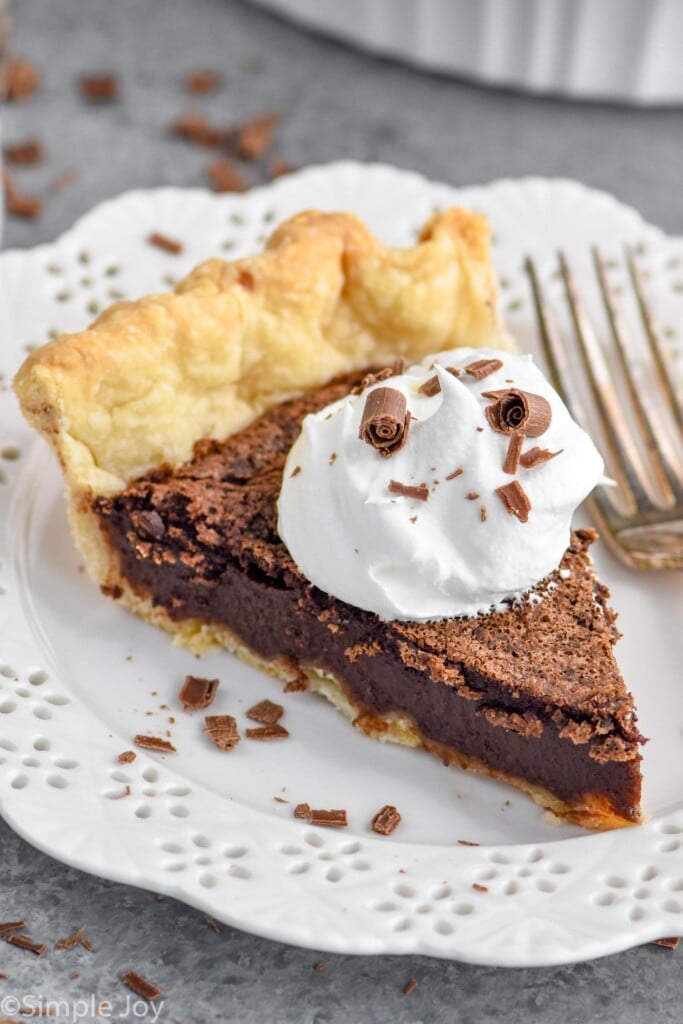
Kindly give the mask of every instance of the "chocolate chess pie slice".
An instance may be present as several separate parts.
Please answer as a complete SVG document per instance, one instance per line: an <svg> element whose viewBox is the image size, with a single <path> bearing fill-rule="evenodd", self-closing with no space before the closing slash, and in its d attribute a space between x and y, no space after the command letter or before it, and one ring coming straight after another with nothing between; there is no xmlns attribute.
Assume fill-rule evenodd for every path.
<svg viewBox="0 0 683 1024"><path fill-rule="evenodd" d="M543 398L500 376L511 345L497 312L485 219L456 208L434 217L413 249L391 249L374 240L356 218L343 214L304 213L280 226L261 255L231 263L213 260L197 268L173 293L116 304L85 332L61 338L30 355L14 381L25 415L54 447L64 473L72 530L89 569L105 593L199 652L219 644L297 688L311 687L336 705L369 735L431 750L446 762L483 772L522 788L555 814L588 827L611 828L640 821L640 742L633 703L611 652L618 636L606 589L596 579L587 550L595 537L559 523L562 550L540 580L537 568L548 560L533 523L549 525L555 472L564 457L552 448ZM310 530L315 530L316 508L306 504L307 466L297 458L315 416L364 416L360 431L342 432L346 448L325 452L325 467L342 471L345 454L373 461L367 473L370 503L400 539L395 565L386 554L364 570L364 538L340 528L340 551L361 561L348 578L355 601L315 584L323 553L302 573L301 531L283 527L301 505ZM461 538L471 538L489 573L487 588L479 595L466 550L461 573L435 559L424 537L441 539L438 516L456 524ZM467 465L443 464L454 452L433 440L452 437L449 423L466 424ZM405 365L458 347L488 347L449 367L441 358L406 377ZM321 509L341 517L351 492L344 485L331 497L321 472ZM384 594L394 618L365 601L365 576ZM408 394L407 406L393 395L373 399L373 417L366 406L380 388ZM486 552L520 551L513 567ZM418 570L413 581L409 567L413 535ZM434 410L454 416L439 432ZM528 568L535 585L517 587Z"/></svg>

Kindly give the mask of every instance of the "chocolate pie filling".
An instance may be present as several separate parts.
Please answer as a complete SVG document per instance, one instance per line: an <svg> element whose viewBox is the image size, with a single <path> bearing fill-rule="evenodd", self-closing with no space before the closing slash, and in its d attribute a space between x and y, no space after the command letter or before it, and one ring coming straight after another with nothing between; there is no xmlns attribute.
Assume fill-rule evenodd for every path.
<svg viewBox="0 0 683 1024"><path fill-rule="evenodd" d="M638 821L640 742L632 703L611 653L618 636L606 589L592 575L587 551L595 536L590 530L575 533L559 572L538 589L540 598L489 615L427 623L386 621L320 592L300 574L277 533L277 501L284 462L305 415L344 395L359 378L344 378L272 409L225 442L200 441L190 462L176 470L162 469L140 478L116 496L93 501L109 543L118 552L122 574L135 591L163 607L173 620L194 619L226 626L258 655L331 671L353 703L369 720L392 711L412 719L426 746L446 760L472 758L493 770L544 788L571 806L589 794L600 794L606 808L627 821ZM316 509L308 511L313 525Z"/></svg>

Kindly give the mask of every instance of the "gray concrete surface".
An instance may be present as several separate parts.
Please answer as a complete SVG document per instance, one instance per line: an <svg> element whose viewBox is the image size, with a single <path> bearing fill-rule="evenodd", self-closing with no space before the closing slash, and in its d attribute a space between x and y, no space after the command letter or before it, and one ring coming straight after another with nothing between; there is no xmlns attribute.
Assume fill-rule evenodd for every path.
<svg viewBox="0 0 683 1024"><path fill-rule="evenodd" d="M572 176L612 191L669 231L682 232L683 111L637 111L604 105L588 106L486 90L383 62L293 29L278 20L231 0L20 0L16 4L16 51L40 63L45 80L33 100L4 110L3 129L8 142L39 133L49 150L46 164L17 174L24 192L42 193L60 170L77 167L78 183L49 199L43 217L34 222L8 221L4 241L7 246L30 246L51 239L99 200L132 187L199 184L211 154L169 140L165 126L189 104L181 88L182 73L197 66L221 68L228 78L225 90L196 104L225 123L276 107L286 112L278 148L296 166L344 157L391 162L452 183L466 184L531 173ZM162 1021L300 1024L486 1024L492 1022L676 1022L683 1020L682 956L652 946L587 964L551 969L508 971L417 958L328 956L271 943L224 927L216 935L200 914L170 900L156 903L150 894L103 882L66 868L30 848L1 823L0 921L24 916L34 936L50 943L82 924L87 925L94 952L51 952L40 960L8 945L0 951L0 995L71 999L71 1015L56 1020L93 1019L76 1000L111 1001L117 1019L137 1019L118 978L123 970L137 968L165 989ZM73 88L78 73L105 68L121 72L123 93L118 105L98 108L84 106ZM244 168L251 180L264 180L264 168ZM410 977L420 983L411 996L401 994ZM252 70L252 56L263 61L262 71ZM327 969L316 973L313 965L323 959ZM0 1016L16 1016L0 1004Z"/></svg>

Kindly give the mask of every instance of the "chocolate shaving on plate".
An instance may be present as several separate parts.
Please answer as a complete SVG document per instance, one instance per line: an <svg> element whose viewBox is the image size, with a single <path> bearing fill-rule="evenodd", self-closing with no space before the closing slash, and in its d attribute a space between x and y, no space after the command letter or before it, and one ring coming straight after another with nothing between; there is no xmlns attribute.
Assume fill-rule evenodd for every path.
<svg viewBox="0 0 683 1024"><path fill-rule="evenodd" d="M246 735L248 739L260 740L265 741L286 738L290 735L288 730L278 724L267 725L257 728L246 728Z"/></svg>
<svg viewBox="0 0 683 1024"><path fill-rule="evenodd" d="M182 253L184 247L182 243L159 232L151 232L147 238L147 243L171 254L176 255Z"/></svg>
<svg viewBox="0 0 683 1024"><path fill-rule="evenodd" d="M346 827L349 823L346 809L332 809L328 810L320 809L311 809L309 817L310 824L314 825L330 827Z"/></svg>
<svg viewBox="0 0 683 1024"><path fill-rule="evenodd" d="M388 488L391 493L422 501L427 501L429 497L429 489L425 483L418 485L407 485L393 479L389 484Z"/></svg>
<svg viewBox="0 0 683 1024"><path fill-rule="evenodd" d="M491 374L502 368L503 362L498 359L481 359L467 365L464 369L467 374L478 380L484 379Z"/></svg>
<svg viewBox="0 0 683 1024"><path fill-rule="evenodd" d="M479 883L473 883L472 888L475 891L483 893L486 893L490 890L485 886Z"/></svg>
<svg viewBox="0 0 683 1024"><path fill-rule="evenodd" d="M162 989L152 983L133 970L122 976L123 983L137 995L143 998L151 1001L156 999L163 995Z"/></svg>
<svg viewBox="0 0 683 1024"><path fill-rule="evenodd" d="M134 750L123 750L116 759L119 764L131 764L135 759L138 755L136 754Z"/></svg>
<svg viewBox="0 0 683 1024"><path fill-rule="evenodd" d="M676 949L679 943L679 937L665 937L653 940L652 939L652 943L672 950Z"/></svg>
<svg viewBox="0 0 683 1024"><path fill-rule="evenodd" d="M525 438L524 434L520 432L516 432L511 434L505 458L503 464L503 471L511 476L517 473L520 463L520 457Z"/></svg>
<svg viewBox="0 0 683 1024"><path fill-rule="evenodd" d="M261 701L246 711L246 717L265 725L272 725L278 722L284 712L283 706L266 699Z"/></svg>
<svg viewBox="0 0 683 1024"><path fill-rule="evenodd" d="M3 173L3 179L6 211L9 215L31 219L35 218L41 214L43 209L43 202L40 198L21 194L17 189L13 178L6 168Z"/></svg>
<svg viewBox="0 0 683 1024"><path fill-rule="evenodd" d="M401 816L396 807L391 805L385 805L374 817L371 823L371 827L373 831L381 835L390 835L397 828L401 821Z"/></svg>
<svg viewBox="0 0 683 1024"><path fill-rule="evenodd" d="M407 440L410 423L410 414L407 410L406 397L395 388L381 387L372 391L367 397L362 416L359 434L360 439L371 445L382 457L390 457L403 448Z"/></svg>
<svg viewBox="0 0 683 1024"><path fill-rule="evenodd" d="M480 510L480 518L481 522L487 522L487 509L486 505L482 504Z"/></svg>
<svg viewBox="0 0 683 1024"><path fill-rule="evenodd" d="M517 480L496 489L496 493L500 498L509 514L515 516L523 523L527 523L529 513L531 510L531 503L521 484Z"/></svg>
<svg viewBox="0 0 683 1024"><path fill-rule="evenodd" d="M459 845L470 847L476 847L480 846L480 843L461 839L456 840Z"/></svg>
<svg viewBox="0 0 683 1024"><path fill-rule="evenodd" d="M211 705L215 697L219 684L219 679L209 679L187 675L179 694L179 698L184 710L201 710Z"/></svg>
<svg viewBox="0 0 683 1024"><path fill-rule="evenodd" d="M448 481L455 479L461 475L464 471L464 467L461 466L451 473L447 475L445 479Z"/></svg>
<svg viewBox="0 0 683 1024"><path fill-rule="evenodd" d="M418 390L421 393L428 397L432 397L441 392L441 386L438 375L434 375L423 383Z"/></svg>
<svg viewBox="0 0 683 1024"><path fill-rule="evenodd" d="M119 82L117 76L110 73L104 74L90 74L82 76L79 81L79 87L82 97L91 102L103 103L117 101L119 92Z"/></svg>
<svg viewBox="0 0 683 1024"><path fill-rule="evenodd" d="M236 719L230 715L216 715L205 717L206 730L215 744L221 751L228 751L234 749L240 740Z"/></svg>
<svg viewBox="0 0 683 1024"><path fill-rule="evenodd" d="M467 500L475 500L479 498L480 496L478 492L474 491L469 491L465 496Z"/></svg>
<svg viewBox="0 0 683 1024"><path fill-rule="evenodd" d="M515 389L501 392L486 392L483 397L496 399L493 405L487 406L485 411L489 424L496 432L510 434L519 431L530 437L537 437L545 433L551 423L552 411L549 402L541 396Z"/></svg>
<svg viewBox="0 0 683 1024"><path fill-rule="evenodd" d="M294 807L293 816L297 819L306 820L310 820L311 810L309 803L299 803Z"/></svg>
<svg viewBox="0 0 683 1024"><path fill-rule="evenodd" d="M554 452L538 447L534 447L521 455L520 460L520 464L525 468L529 469L541 464L554 458L563 452L563 449Z"/></svg>
<svg viewBox="0 0 683 1024"><path fill-rule="evenodd" d="M176 749L171 742L160 737L139 734L134 737L134 744L146 750L161 752L176 752Z"/></svg>

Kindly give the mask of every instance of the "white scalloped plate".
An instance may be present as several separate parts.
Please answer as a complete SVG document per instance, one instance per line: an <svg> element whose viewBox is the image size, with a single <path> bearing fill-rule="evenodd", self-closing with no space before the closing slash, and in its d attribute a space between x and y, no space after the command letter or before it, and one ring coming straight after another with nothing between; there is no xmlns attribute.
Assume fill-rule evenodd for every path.
<svg viewBox="0 0 683 1024"><path fill-rule="evenodd" d="M614 256L623 240L636 243L667 338L683 320L683 240L669 240L611 197L570 182L532 179L457 190L387 167L340 163L301 172L243 196L219 196L202 191L169 189L129 193L99 206L53 245L0 255L0 388L0 523L0 813L22 836L55 857L90 872L173 895L228 923L271 938L332 951L425 954L499 965L539 965L593 958L683 930L683 779L679 770L683 744L683 716L678 667L683 661L681 575L630 574L600 550L597 562L621 612L620 662L640 707L642 729L653 741L646 747L644 804L651 818L644 827L594 836L546 824L537 806L503 785L454 770L419 752L379 745L356 732L326 704L308 693L280 696L280 685L222 653L198 661L102 597L82 571L68 532L55 460L25 426L7 384L28 349L55 331L81 328L105 303L163 287L206 256L243 254L258 247L275 222L305 207L355 210L387 241L405 245L434 208L459 201L490 214L505 315L524 345L534 341L533 319L520 263L526 251L536 254L553 289L551 255L560 243L586 273L588 244L599 239ZM244 741L230 755L218 752L202 733L202 717L178 711L177 688L189 670L222 679L214 711L235 713L244 726L243 710L262 697L284 701L291 740L264 745ZM291 818L293 804L303 799L316 806L348 807L351 826L343 832L311 828ZM115 761L138 731L160 733L170 727L179 754L163 757L140 752L132 766ZM371 815L385 803L397 804L405 820L392 838L378 838L367 828ZM152 249L143 241L151 229L166 232L186 243L180 258Z"/></svg>

